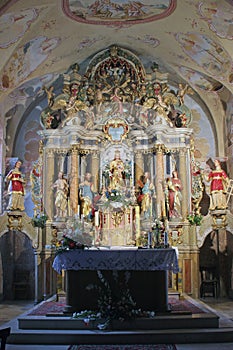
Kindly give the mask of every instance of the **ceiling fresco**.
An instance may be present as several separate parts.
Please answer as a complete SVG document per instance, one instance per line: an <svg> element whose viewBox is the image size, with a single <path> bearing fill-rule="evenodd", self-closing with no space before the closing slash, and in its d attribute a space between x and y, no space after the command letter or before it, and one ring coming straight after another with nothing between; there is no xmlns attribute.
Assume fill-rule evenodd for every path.
<svg viewBox="0 0 233 350"><path fill-rule="evenodd" d="M24 36L25 32L29 29L29 27L35 20L38 16L37 10L33 9L29 9L24 11L20 11L16 13L10 13L3 14L0 18L0 25L1 29L0 34L0 48L3 49L8 47L19 40L20 38Z"/></svg>
<svg viewBox="0 0 233 350"><path fill-rule="evenodd" d="M163 0L165 1L157 0L137 1L117 0L113 1L109 0L97 1L87 0L84 1L80 0L76 1L68 0L63 0L63 8L66 15L71 18L77 21L91 24L110 25L120 25L124 22L124 25L129 25L154 21L165 17L171 14L176 9L176 0Z"/></svg>
<svg viewBox="0 0 233 350"><path fill-rule="evenodd" d="M228 39L232 40L233 38L233 25L232 21L233 13L232 8L227 4L221 3L221 7L218 1L212 1L208 0L206 1L200 2L199 7L199 12L203 19L206 20L209 26L210 30L211 30L216 33L219 37Z"/></svg>

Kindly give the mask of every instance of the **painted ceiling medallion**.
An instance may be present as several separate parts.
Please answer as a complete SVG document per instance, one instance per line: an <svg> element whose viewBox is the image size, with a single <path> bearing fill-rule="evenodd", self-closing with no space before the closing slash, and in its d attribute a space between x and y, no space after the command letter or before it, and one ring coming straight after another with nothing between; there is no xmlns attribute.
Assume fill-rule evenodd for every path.
<svg viewBox="0 0 233 350"><path fill-rule="evenodd" d="M145 0L141 1L113 0L63 0L63 10L67 16L79 22L83 22L91 24L104 25L113 25L117 26L124 25L129 25L154 21L168 16L176 9L176 0Z"/></svg>

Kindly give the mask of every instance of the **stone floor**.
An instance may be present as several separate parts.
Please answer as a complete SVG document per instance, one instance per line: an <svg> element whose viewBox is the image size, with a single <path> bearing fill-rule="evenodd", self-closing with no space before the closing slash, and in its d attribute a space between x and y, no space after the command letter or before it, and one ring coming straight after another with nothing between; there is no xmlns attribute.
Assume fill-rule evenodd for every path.
<svg viewBox="0 0 233 350"><path fill-rule="evenodd" d="M222 299L207 298L200 300L195 300L198 306L202 306L207 307L216 314L220 317L220 327L233 327L233 300L227 299ZM33 301L17 300L19 301L4 301L0 303L0 328L4 328L5 324L13 319L29 310L34 307ZM176 344L177 350L219 350L228 350L233 349L233 338L231 343L192 344ZM6 350L46 350L67 350L69 344L60 346L56 345L53 346L49 345L23 345L7 344Z"/></svg>

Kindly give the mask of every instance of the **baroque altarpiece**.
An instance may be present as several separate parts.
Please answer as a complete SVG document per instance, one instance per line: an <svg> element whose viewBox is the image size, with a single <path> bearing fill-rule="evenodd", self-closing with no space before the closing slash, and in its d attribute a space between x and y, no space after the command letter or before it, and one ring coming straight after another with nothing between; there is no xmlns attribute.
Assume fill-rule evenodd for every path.
<svg viewBox="0 0 233 350"><path fill-rule="evenodd" d="M41 122L44 129L40 131L40 157L33 170L43 175L33 179L33 199L35 206L35 217L45 212L48 218L46 225L47 235L46 244L56 244L65 232L78 234L83 243L101 246L138 246L148 244L148 232L159 229L160 237L154 235L150 245L156 246L162 242L174 246L178 246L180 261L180 276L171 282L173 288L195 295L198 295L198 249L196 243L195 233L187 218L189 213L199 214L199 205L202 195L202 190L199 173L194 171L197 166L194 156L194 145L192 131L189 127L192 118L191 112L184 102L184 95L192 90L182 84L176 89L168 85L168 74L160 72L156 63L151 68L151 72L147 74L139 59L131 52L116 46L112 46L93 57L84 73L80 73L79 64L74 64L63 77L62 91L57 93L53 87L44 87L48 100L48 106L41 112ZM76 228L74 220L79 221ZM35 182L40 178L40 183ZM189 278L185 281L187 274Z"/></svg>

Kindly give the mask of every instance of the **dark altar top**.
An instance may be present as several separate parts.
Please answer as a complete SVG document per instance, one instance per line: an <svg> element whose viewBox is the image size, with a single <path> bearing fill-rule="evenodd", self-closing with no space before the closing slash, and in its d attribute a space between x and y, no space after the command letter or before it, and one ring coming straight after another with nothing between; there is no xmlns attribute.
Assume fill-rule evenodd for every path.
<svg viewBox="0 0 233 350"><path fill-rule="evenodd" d="M64 251L56 256L53 263L53 267L59 274L63 270L126 270L149 271L163 270L166 271L170 270L174 273L179 273L179 268L176 250L172 248L160 249L99 249L95 248L95 249L90 248L90 249L79 250L79 249Z"/></svg>

